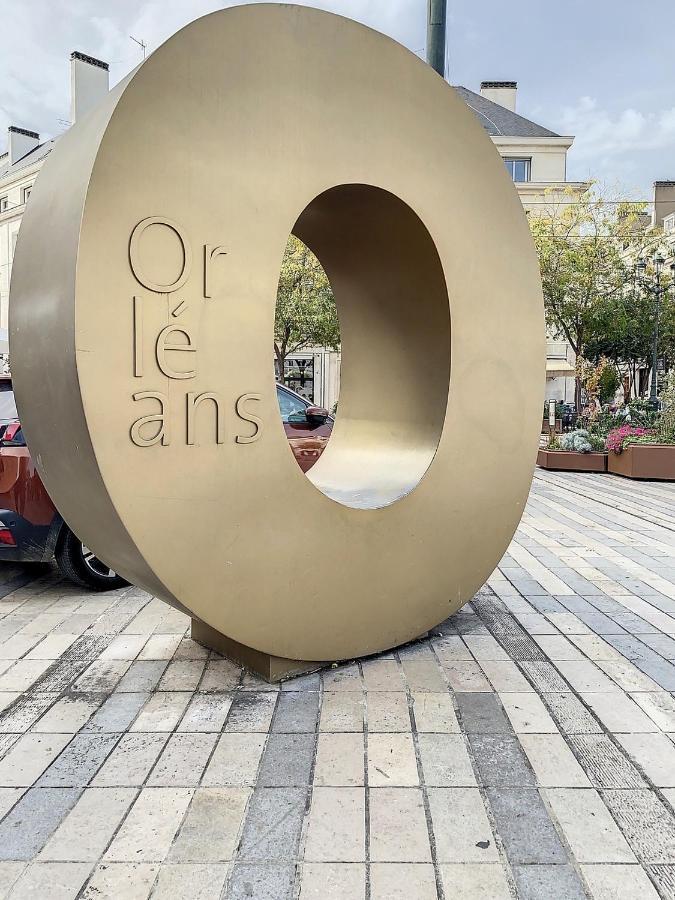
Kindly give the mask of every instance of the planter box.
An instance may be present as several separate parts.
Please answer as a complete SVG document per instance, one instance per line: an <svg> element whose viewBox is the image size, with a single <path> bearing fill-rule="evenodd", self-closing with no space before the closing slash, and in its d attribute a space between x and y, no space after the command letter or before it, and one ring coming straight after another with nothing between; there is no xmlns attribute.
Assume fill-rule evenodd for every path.
<svg viewBox="0 0 675 900"><path fill-rule="evenodd" d="M564 451L539 449L537 459L537 465L542 468L552 470L557 470L587 472L606 472L608 454L604 452L594 452L582 453L574 451Z"/></svg>
<svg viewBox="0 0 675 900"><path fill-rule="evenodd" d="M630 444L619 454L609 452L607 468L611 473L635 479L675 481L675 445L661 444Z"/></svg>

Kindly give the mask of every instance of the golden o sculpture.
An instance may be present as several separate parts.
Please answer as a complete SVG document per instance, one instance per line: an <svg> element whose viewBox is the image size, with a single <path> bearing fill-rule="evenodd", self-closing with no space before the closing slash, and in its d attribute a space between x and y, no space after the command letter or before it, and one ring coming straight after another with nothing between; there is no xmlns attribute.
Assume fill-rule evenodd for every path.
<svg viewBox="0 0 675 900"><path fill-rule="evenodd" d="M326 661L380 652L420 635L460 608L487 579L506 548L522 515L532 476L543 400L544 321L538 265L521 204L491 140L455 91L414 55L383 35L341 17L303 7L265 4L230 8L197 20L172 37L57 142L37 181L18 241L11 292L11 351L17 399L28 442L50 494L73 531L120 574L193 617L193 635L275 678ZM274 382L272 340L277 283L286 242L292 231L316 253L329 278L337 301L343 344L339 411L330 444L307 478L296 465L280 422Z"/></svg>

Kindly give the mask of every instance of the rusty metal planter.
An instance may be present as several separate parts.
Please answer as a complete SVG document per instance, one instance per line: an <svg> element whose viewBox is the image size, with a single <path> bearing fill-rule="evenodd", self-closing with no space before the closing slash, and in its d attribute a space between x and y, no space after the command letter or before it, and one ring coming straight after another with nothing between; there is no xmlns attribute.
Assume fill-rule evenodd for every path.
<svg viewBox="0 0 675 900"><path fill-rule="evenodd" d="M557 470L587 472L606 472L608 454L604 452L593 452L583 453L575 451L564 451L540 449L537 456L537 465L542 468L550 470Z"/></svg>
<svg viewBox="0 0 675 900"><path fill-rule="evenodd" d="M607 463L607 470L611 473L634 479L675 481L675 445L669 444L628 444L620 455L610 451Z"/></svg>

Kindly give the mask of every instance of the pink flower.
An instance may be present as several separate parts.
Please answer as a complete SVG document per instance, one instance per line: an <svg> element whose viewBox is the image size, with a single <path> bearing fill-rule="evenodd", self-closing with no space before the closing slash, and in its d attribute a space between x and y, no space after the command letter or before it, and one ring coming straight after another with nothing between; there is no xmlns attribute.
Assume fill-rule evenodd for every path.
<svg viewBox="0 0 675 900"><path fill-rule="evenodd" d="M618 454L622 452L626 438L633 437L637 437L654 433L653 431L640 427L634 427L627 424L609 432L605 443L606 449L614 452Z"/></svg>

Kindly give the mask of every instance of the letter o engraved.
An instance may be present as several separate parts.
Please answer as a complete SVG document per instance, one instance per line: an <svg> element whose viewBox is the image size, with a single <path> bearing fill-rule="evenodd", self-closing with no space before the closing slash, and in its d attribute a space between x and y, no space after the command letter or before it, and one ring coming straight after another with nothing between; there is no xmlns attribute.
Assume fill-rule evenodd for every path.
<svg viewBox="0 0 675 900"><path fill-rule="evenodd" d="M537 449L544 389L545 329L538 263L522 205L490 139L463 100L431 68L391 40L349 20L303 6L256 4L227 8L193 22L159 48L96 109L73 126L47 157L23 220L14 266L10 307L13 379L27 439L51 497L66 521L94 552L128 579L240 645L288 660L339 660L382 651L427 632L474 597L507 549L528 496ZM289 232L315 252L330 280L341 318L342 368L338 409L328 447L305 476L292 452L315 454L318 445L301 416L284 426L279 415L273 368L275 300ZM153 234L140 237L152 224L173 228L186 250L182 270L162 275ZM484 400L499 390L500 402L486 418ZM304 110L299 119L282 115L300 99ZM152 217L133 227L146 213L161 210L171 219Z"/></svg>
<svg viewBox="0 0 675 900"><path fill-rule="evenodd" d="M177 223L162 217L155 216L146 218L137 224L131 234L129 245L129 259L132 271L137 281L146 288L157 293L171 293L180 289L186 282L190 274L192 262L192 253L190 244L182 229ZM140 251L140 242L145 230L156 225L165 226L175 233L181 244L183 259L181 271L173 283L161 284L151 281L143 272Z"/></svg>

